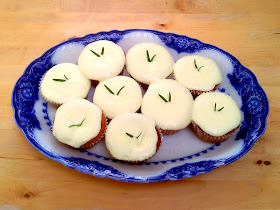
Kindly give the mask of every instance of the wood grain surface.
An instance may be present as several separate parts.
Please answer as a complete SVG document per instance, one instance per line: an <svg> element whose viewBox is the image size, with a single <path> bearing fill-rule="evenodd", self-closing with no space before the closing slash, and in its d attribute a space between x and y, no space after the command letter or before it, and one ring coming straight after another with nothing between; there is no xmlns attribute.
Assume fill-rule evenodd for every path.
<svg viewBox="0 0 280 210"><path fill-rule="evenodd" d="M198 209L202 208L225 209L265 209L280 208L280 56L280 0L200 0L196 1L188 0L177 1L165 0L133 0L127 1L111 0L98 0L94 1L84 0L0 0L0 166L0 206L13 209L22 208L26 209L51 208L135 209ZM148 184L125 183L107 179L98 178L75 171L47 158L31 146L14 122L11 104L11 95L14 84L21 75L28 64L51 47L74 36L82 36L100 31L116 29L121 30L132 28L140 28L151 29L187 35L217 46L227 51L239 59L241 63L253 71L267 94L270 102L270 113L265 134L259 139L250 152L237 161L206 174L187 179Z"/></svg>

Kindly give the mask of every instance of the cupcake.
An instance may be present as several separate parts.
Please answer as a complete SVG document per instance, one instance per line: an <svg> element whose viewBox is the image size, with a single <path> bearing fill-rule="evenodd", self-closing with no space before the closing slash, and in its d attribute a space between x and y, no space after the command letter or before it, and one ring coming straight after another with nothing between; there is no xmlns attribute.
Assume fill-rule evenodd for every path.
<svg viewBox="0 0 280 210"><path fill-rule="evenodd" d="M239 109L235 101L231 97L226 94L219 92L211 92L207 93L203 93L195 99L193 107L192 120L192 124L194 131L198 137L200 139L206 142L215 143L224 141L230 137L239 126L241 121L241 114Z"/></svg>
<svg viewBox="0 0 280 210"><path fill-rule="evenodd" d="M152 43L141 43L134 46L127 52L126 59L126 67L129 74L136 80L147 86L148 85L157 80L166 78L173 72L174 61L172 57L168 51L162 46L158 44Z"/></svg>
<svg viewBox="0 0 280 210"><path fill-rule="evenodd" d="M87 96L90 89L91 83L79 70L77 65L69 63L62 63L55 66L48 70L41 81L40 86L40 92L43 98L47 101L56 105L60 105L72 99L88 97Z"/></svg>
<svg viewBox="0 0 280 210"><path fill-rule="evenodd" d="M143 98L141 109L141 112L145 115L155 120L157 126L162 129L162 133L166 135L174 133L186 127L190 124L192 111L193 101L192 95L184 85L174 80L168 79L160 80L151 84L148 89Z"/></svg>
<svg viewBox="0 0 280 210"><path fill-rule="evenodd" d="M135 113L131 113L127 112L116 116L109 124L105 136L105 140L106 146L108 150L115 159L131 162L142 162L152 157L157 151L161 143L161 136L153 120L141 114Z"/></svg>
<svg viewBox="0 0 280 210"><path fill-rule="evenodd" d="M117 115L127 111L132 112L136 112L140 108L142 101L142 92L140 87L138 83L133 79L129 77L123 76L116 76L118 77L113 77L105 80L99 83L95 90L93 98L93 103L99 106L102 110L106 117L110 119L114 118Z"/></svg>
<svg viewBox="0 0 280 210"><path fill-rule="evenodd" d="M86 149L91 147L97 143L102 138L106 128L106 119L102 112L100 108L92 103L84 99L74 99L67 102L59 107L56 112L54 121L53 126L53 134L57 139L59 141L72 147L77 148L81 148Z"/></svg>
<svg viewBox="0 0 280 210"><path fill-rule="evenodd" d="M183 84L189 89L192 94L194 98L202 93L216 90L222 81L222 74L220 69L218 65L212 59L205 57L196 55L187 56L183 57L176 62L174 66L174 78Z"/></svg>
<svg viewBox="0 0 280 210"><path fill-rule="evenodd" d="M96 81L101 81L106 79L112 77L119 75L122 71L124 67L125 61L125 55L121 47L117 45L113 42L105 40L101 40L89 44L84 48L80 55L78 59L78 66L80 70L88 79Z"/></svg>

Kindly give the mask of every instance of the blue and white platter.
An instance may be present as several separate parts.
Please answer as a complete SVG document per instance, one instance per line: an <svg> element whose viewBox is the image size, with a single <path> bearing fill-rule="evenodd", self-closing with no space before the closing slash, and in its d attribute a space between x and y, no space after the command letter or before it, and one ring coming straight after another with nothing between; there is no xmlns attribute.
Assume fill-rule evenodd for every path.
<svg viewBox="0 0 280 210"><path fill-rule="evenodd" d="M41 56L30 63L16 83L12 95L12 104L14 111L14 117L18 126L23 132L27 140L39 151L48 157L65 165L70 168L99 177L104 177L127 182L157 182L165 180L177 180L208 172L223 165L227 165L237 160L247 153L255 143L264 133L269 109L268 99L264 91L260 86L255 75L234 57L220 48L214 46L186 36L151 30L131 29L133 30L101 32L71 39L55 46L48 50ZM195 54L206 56L216 61L223 73L223 81L217 91L224 92L232 97L237 103L242 113L242 120L240 128L226 142L211 144L200 141L193 133L189 127L169 136L164 136L162 144L157 154L143 164L131 164L113 159L102 141L89 150L77 150L58 142L51 133L51 129L55 113L55 107L43 100L39 93L39 82L43 74L54 65L65 62L77 64L77 59L84 46L98 40L110 40L122 47L125 52L137 43L144 42L155 42L165 47L171 54L175 61L186 55ZM91 101L94 91L93 87L87 99Z"/></svg>

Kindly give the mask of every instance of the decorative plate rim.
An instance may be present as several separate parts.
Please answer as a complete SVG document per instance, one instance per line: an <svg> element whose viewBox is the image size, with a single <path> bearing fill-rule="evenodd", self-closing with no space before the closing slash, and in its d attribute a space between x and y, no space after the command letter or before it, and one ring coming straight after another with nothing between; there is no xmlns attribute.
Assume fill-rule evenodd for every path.
<svg viewBox="0 0 280 210"><path fill-rule="evenodd" d="M16 82L12 93L11 104L14 111L14 118L17 125L25 135L25 137L34 148L51 159L61 163L67 167L74 169L81 172L104 178L111 178L119 181L134 182L148 182L146 183L157 182L167 180L178 180L183 178L190 177L209 172L222 165L227 165L237 160L246 154L253 146L258 139L264 134L267 124L267 119L269 112L269 105L268 98L253 72L241 64L239 60L227 52L213 45L202 42L200 40L183 35L179 35L174 33L164 32L146 29L129 29L120 31L118 30L104 31L88 34L82 37L71 38L52 47L28 64L23 73ZM208 47L219 51L231 58L235 62L237 66L242 68L251 77L256 89L264 95L264 105L266 109L262 116L262 120L261 129L259 129L257 134L243 149L231 157L225 159L201 161L192 163L187 163L171 168L156 176L131 176L117 170L110 166L105 165L97 161L90 161L85 159L79 158L65 157L53 154L34 141L32 135L24 125L20 119L18 113L19 109L15 104L15 97L16 89L20 82L26 75L30 66L37 62L40 58L45 57L49 53L56 49L60 46L73 41L78 41L95 35L96 36L104 34L122 34L124 35L131 32L149 32L161 36L171 36L179 38L183 38L194 41ZM179 50L172 48L178 52Z"/></svg>

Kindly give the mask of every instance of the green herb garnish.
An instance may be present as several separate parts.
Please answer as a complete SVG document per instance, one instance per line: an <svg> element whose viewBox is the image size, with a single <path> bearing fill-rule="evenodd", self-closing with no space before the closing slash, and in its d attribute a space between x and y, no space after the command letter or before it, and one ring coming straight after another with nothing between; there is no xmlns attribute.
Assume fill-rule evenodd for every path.
<svg viewBox="0 0 280 210"><path fill-rule="evenodd" d="M132 135L128 133L125 134L127 135L131 138L133 138L133 135Z"/></svg>
<svg viewBox="0 0 280 210"><path fill-rule="evenodd" d="M53 79L54 81L61 82L65 82L67 80L63 79Z"/></svg>
<svg viewBox="0 0 280 210"><path fill-rule="evenodd" d="M171 102L171 93L169 91L169 98L168 99L170 100L166 101L168 100L160 94L158 94L161 98L163 100L167 103L168 102Z"/></svg>
<svg viewBox="0 0 280 210"><path fill-rule="evenodd" d="M69 126L69 128L72 127L77 126L78 127L82 126L82 125L86 118L84 118L80 124L74 124Z"/></svg>
<svg viewBox="0 0 280 210"><path fill-rule="evenodd" d="M146 50L147 56L147 58L148 62L152 62L156 55L157 54L153 55L153 56L150 60L150 58L148 50Z"/></svg>
<svg viewBox="0 0 280 210"><path fill-rule="evenodd" d="M112 94L114 94L114 93L108 86L104 84L105 88Z"/></svg>
<svg viewBox="0 0 280 210"><path fill-rule="evenodd" d="M66 76L66 75L63 76L66 78L64 79L69 80Z"/></svg>
<svg viewBox="0 0 280 210"><path fill-rule="evenodd" d="M217 111L220 111L225 108L223 106L222 108Z"/></svg>
<svg viewBox="0 0 280 210"><path fill-rule="evenodd" d="M198 71L203 67L205 66L202 66L198 68L197 64L196 63L196 59L194 59L194 65L195 67Z"/></svg>
<svg viewBox="0 0 280 210"><path fill-rule="evenodd" d="M161 98L163 100L166 102L168 102L162 95L158 94Z"/></svg>
<svg viewBox="0 0 280 210"><path fill-rule="evenodd" d="M89 50L98 57L99 57L101 56L92 50Z"/></svg>
<svg viewBox="0 0 280 210"><path fill-rule="evenodd" d="M98 57L100 57L100 55L92 50L89 50L96 55ZM103 46L101 53L102 56L104 53L104 48Z"/></svg>
<svg viewBox="0 0 280 210"><path fill-rule="evenodd" d="M141 136L142 132L135 138L137 139Z"/></svg>
<svg viewBox="0 0 280 210"><path fill-rule="evenodd" d="M221 108L217 110L218 111L220 111L224 109L224 107ZM216 111L216 105L216 104L215 102L214 111Z"/></svg>
<svg viewBox="0 0 280 210"><path fill-rule="evenodd" d="M121 91L125 86L121 87L117 94L118 96Z"/></svg>

